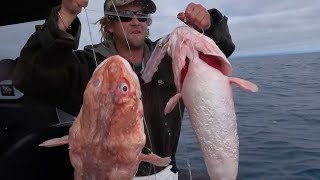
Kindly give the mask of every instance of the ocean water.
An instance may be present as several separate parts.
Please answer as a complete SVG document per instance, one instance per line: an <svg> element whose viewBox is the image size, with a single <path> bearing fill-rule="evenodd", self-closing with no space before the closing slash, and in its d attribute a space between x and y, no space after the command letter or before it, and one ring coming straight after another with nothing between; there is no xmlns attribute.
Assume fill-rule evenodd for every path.
<svg viewBox="0 0 320 180"><path fill-rule="evenodd" d="M258 93L251 93L243 91L234 85L233 86L234 99L237 118L240 149L240 158L238 179L242 179L293 180L320 180L320 53L304 53L306 54L277 55L260 57L238 58L231 59L230 61L234 69L232 76L238 77L251 81L258 85L259 89ZM191 170L205 170L206 168L204 163L189 120L186 114L183 124L177 155L178 166L185 169L190 166Z"/></svg>

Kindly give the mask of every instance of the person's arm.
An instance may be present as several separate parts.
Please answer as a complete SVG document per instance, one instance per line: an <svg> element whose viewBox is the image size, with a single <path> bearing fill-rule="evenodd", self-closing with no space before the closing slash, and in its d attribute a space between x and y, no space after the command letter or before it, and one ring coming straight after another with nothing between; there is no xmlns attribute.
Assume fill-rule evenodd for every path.
<svg viewBox="0 0 320 180"><path fill-rule="evenodd" d="M80 35L80 22L77 17L71 24L71 29L65 31L60 29L58 23L59 16L57 12L60 7L55 7L43 25L36 26L36 31L31 36L21 51L20 55L17 59L17 63L13 78L13 82L16 87L25 94L33 96L44 100L48 103L56 105L60 104L64 104L68 97L69 98L74 99L70 101L79 101L86 85L95 67L95 64L91 54L83 52L73 51L77 49ZM78 104L82 102L75 102Z"/></svg>
<svg viewBox="0 0 320 180"><path fill-rule="evenodd" d="M218 46L224 54L228 57L234 52L235 48L235 46L230 35L228 25L227 23L228 19L227 17L222 15L217 9L210 9L208 11L210 15L211 19L211 23L210 28L206 30L205 29L204 34L213 39Z"/></svg>
<svg viewBox="0 0 320 180"><path fill-rule="evenodd" d="M224 54L228 57L232 54L235 49L235 45L232 41L227 22L228 18L224 16L216 9L212 9L208 10L204 8L201 4L189 3L184 12L180 12L177 17L188 25L193 27L200 32L204 32L205 35L213 39L218 46Z"/></svg>

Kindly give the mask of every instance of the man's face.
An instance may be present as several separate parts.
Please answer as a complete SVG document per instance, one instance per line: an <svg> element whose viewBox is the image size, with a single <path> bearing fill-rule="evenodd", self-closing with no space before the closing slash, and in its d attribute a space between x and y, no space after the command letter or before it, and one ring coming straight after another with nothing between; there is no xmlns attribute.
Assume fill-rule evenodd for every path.
<svg viewBox="0 0 320 180"><path fill-rule="evenodd" d="M147 36L148 32L148 29L147 22L139 22L137 15L132 16L132 20L128 22L116 20L119 18L112 20L111 24L112 25L108 27L108 31L112 32L113 34L113 38L116 44L120 44L119 43L123 44L124 42L124 46L127 46L126 37L127 39L131 49L136 49L143 48L144 46L144 41ZM121 16L121 12L128 12L125 14L133 14L129 11L136 12L141 11L142 13L142 6L140 5L129 3L131 4L128 4L123 6L117 7L117 10ZM123 29L121 26L122 23Z"/></svg>

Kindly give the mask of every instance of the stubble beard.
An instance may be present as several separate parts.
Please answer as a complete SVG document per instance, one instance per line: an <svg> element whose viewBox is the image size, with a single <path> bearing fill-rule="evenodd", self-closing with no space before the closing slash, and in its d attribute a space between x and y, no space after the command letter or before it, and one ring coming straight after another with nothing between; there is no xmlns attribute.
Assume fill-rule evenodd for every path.
<svg viewBox="0 0 320 180"><path fill-rule="evenodd" d="M144 43L146 36L147 35L132 35L128 37L128 42L130 46L131 49L140 49L144 47Z"/></svg>

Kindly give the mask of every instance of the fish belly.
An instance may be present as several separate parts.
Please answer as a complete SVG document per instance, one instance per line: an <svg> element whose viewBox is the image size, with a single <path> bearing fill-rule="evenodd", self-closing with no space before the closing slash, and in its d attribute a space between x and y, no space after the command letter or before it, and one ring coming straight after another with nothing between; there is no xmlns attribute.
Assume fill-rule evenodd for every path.
<svg viewBox="0 0 320 180"><path fill-rule="evenodd" d="M209 174L211 179L219 180L224 179L236 179L238 171L239 149L239 143L237 131L237 125L231 86L227 76L225 76L219 71L203 63L190 63L188 72L184 81L181 92L183 100L188 112L191 122L194 131L198 142Z"/></svg>

